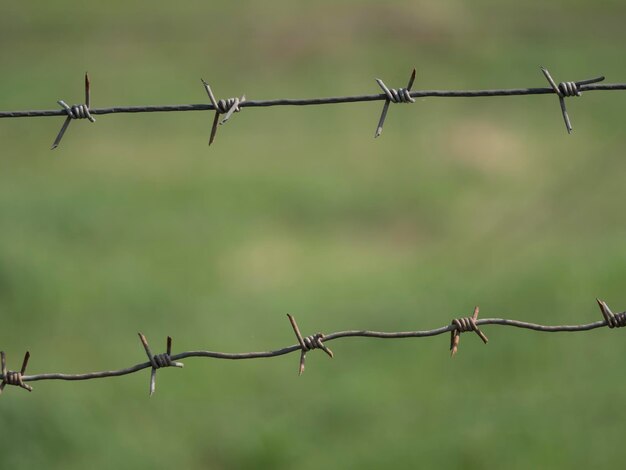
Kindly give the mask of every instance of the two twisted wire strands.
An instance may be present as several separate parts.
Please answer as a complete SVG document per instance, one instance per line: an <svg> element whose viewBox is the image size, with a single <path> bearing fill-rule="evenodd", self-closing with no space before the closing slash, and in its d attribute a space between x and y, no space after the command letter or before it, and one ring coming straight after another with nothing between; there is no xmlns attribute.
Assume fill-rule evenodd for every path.
<svg viewBox="0 0 626 470"><path fill-rule="evenodd" d="M540 67L550 86L543 88L527 88L472 90L411 90L416 76L414 68L406 88L395 89L387 87L382 80L376 78L376 82L382 90L382 94L301 99L246 100L245 94L239 97L217 100L207 82L201 81L212 103L206 104L163 105L126 107L91 108L89 76L85 74L85 103L71 106L60 100L58 102L62 109L50 110L10 111L0 111L0 118L67 116L53 144L53 149L59 145L71 121L77 119L86 119L95 123L94 115L122 113L173 112L200 111L215 111L209 141L210 145L215 139L218 123L223 124L229 120L235 112L239 112L245 107L300 106L379 101L385 101L374 137L380 137L390 103L415 103L415 98L432 97L484 97L553 94L558 96L561 110L567 131L571 133L572 127L565 103L565 97L580 96L583 91L604 91L626 90L626 83L606 84L597 84L604 80L603 76L585 80L561 82L557 85L546 68ZM224 116L220 122L220 115Z"/></svg>
<svg viewBox="0 0 626 470"><path fill-rule="evenodd" d="M31 353L26 352L20 372L7 370L5 353L1 351L2 369L2 381L0 385L0 394L6 385L15 385L32 392L32 387L25 382L48 380L86 380L127 375L147 368L151 368L149 393L154 394L157 369L168 367L182 368L183 364L177 361L190 357L201 357L236 360L277 357L300 350L299 375L304 371L306 353L315 349L322 349L331 359L334 355L323 342L350 337L361 337L391 339L414 338L435 336L451 332L451 343L450 347L452 356L457 354L461 333L474 331L486 345L487 338L478 327L485 325L496 325L527 329L543 332L569 332L588 331L602 327L617 328L626 326L626 312L613 313L604 301L597 299L603 319L592 323L576 325L563 325L549 326L509 319L495 318L478 319L478 306L471 317L456 318L448 325L431 330L392 332L383 332L364 330L350 330L326 334L318 333L303 337L293 316L287 315L298 341L297 344L274 350L262 352L229 353L201 350L183 352L171 355L172 341L171 337L167 338L167 352L162 354L153 354L144 335L139 332L139 337L149 360L123 369L79 374L49 373L24 375Z"/></svg>

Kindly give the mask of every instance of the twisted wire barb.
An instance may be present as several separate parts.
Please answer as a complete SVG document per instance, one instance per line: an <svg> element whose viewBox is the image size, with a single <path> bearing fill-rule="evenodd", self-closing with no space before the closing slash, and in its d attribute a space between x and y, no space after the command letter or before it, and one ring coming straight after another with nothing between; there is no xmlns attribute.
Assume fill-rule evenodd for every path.
<svg viewBox="0 0 626 470"><path fill-rule="evenodd" d="M331 359L334 355L323 342L350 337L361 337L391 339L429 337L451 332L451 350L453 355L457 352L461 332L474 331L487 344L487 337L480 331L479 326L486 325L498 325L526 329L543 332L575 332L588 331L602 327L617 328L626 326L626 311L614 314L604 301L597 299L603 319L595 322L577 325L545 325L503 318L488 318L478 319L479 307L475 308L473 316L453 320L451 324L430 330L393 332L382 332L366 330L355 330L341 331L325 335L321 333L303 337L293 316L287 315L299 344L297 344L274 350L259 352L227 353L203 350L187 351L171 355L171 336L167 340L167 353L153 355L145 336L139 332L139 336L149 360L123 369L79 374L51 373L24 375L30 355L27 351L20 372L7 371L4 351L0 352L2 364L2 374L0 386L0 394L6 385L16 385L29 391L33 390L26 382L46 380L86 380L127 375L151 367L150 388L150 396L155 392L156 369L164 367L183 367L183 364L175 361L190 357L203 357L236 360L277 357L300 350L299 374L303 373L306 353L314 349L322 349Z"/></svg>
<svg viewBox="0 0 626 470"><path fill-rule="evenodd" d="M2 380L0 384L0 395L6 386L7 385L11 385L20 387L30 392L32 391L32 387L24 383L24 379L23 375L25 372L30 356L30 351L26 352L24 357L21 369L19 372L7 370L6 363L6 355L4 351L0 351L0 357L2 376Z"/></svg>
<svg viewBox="0 0 626 470"><path fill-rule="evenodd" d="M324 335L321 333L317 333L303 338L294 317L288 313L287 315L300 345L301 351L301 355L299 369L299 376L304 372L306 355L308 351L318 348L323 350L330 358L334 357L333 352L323 344Z"/></svg>
<svg viewBox="0 0 626 470"><path fill-rule="evenodd" d="M406 88L397 89L389 89L381 79L376 79L377 84L381 87L387 98L384 103L382 111L375 134L375 139L381 135L390 103L415 103L415 99L411 97L410 92L416 76L416 69L414 68L410 77Z"/></svg>
<svg viewBox="0 0 626 470"><path fill-rule="evenodd" d="M73 119L87 119L93 123L96 121L91 114L90 109L90 105L91 101L90 96L90 81L89 76L86 72L85 77L85 104L69 106L62 100L57 101L60 106L62 106L67 116L51 148L52 149L57 148L70 124Z"/></svg>
<svg viewBox="0 0 626 470"><path fill-rule="evenodd" d="M241 98L229 98L225 100L224 99L217 101L209 84L203 79L201 79L211 102L215 110L215 113L210 136L209 145L213 143L216 135L218 122L221 125L225 124L230 118L234 112L240 112L240 105L246 101L245 93ZM219 119L220 114L224 114L224 117L220 122Z"/></svg>
<svg viewBox="0 0 626 470"><path fill-rule="evenodd" d="M151 396L153 395L155 390L156 374L157 369L164 367L172 367L183 368L185 364L178 362L172 361L171 356L172 339L169 335L167 338L167 352L161 354L153 355L146 338L140 331L138 335L147 355L152 368L151 367L151 372L149 394Z"/></svg>
<svg viewBox="0 0 626 470"><path fill-rule="evenodd" d="M474 331L481 339L487 345L488 339L477 326L477 319L479 312L479 307L476 305L472 317L466 317L452 320L451 324L455 327L451 332L451 344L450 348L451 352L451 356L453 356L457 353L460 340L460 336L462 332Z"/></svg>
<svg viewBox="0 0 626 470"><path fill-rule="evenodd" d="M571 134L572 128L565 104L565 97L580 96L583 91L607 91L626 90L626 83L597 84L605 79L604 76L583 80L562 82L557 85L547 70L541 66L542 72L549 83L550 87L538 88L490 89L478 90L411 90L416 76L414 68L407 87L398 89L388 88L380 78L375 80L384 93L379 94L300 99L246 100L246 96L216 100L211 88L205 80L201 80L211 102L210 104L156 105L146 106L124 106L104 108L90 108L89 77L85 76L85 104L69 106L61 100L57 101L64 109L46 110L0 111L0 118L37 117L66 116L66 119L52 147L53 149L58 146L67 128L73 119L87 119L94 123L93 115L124 113L175 112L198 111L215 111L209 143L212 144L216 135L218 123L223 124L231 118L232 114L246 107L299 106L318 105L378 101L385 101L376 131L375 138L381 134L390 103L413 103L415 98L436 97L485 97L554 94L558 96L567 131ZM219 115L224 115L223 120L219 121Z"/></svg>

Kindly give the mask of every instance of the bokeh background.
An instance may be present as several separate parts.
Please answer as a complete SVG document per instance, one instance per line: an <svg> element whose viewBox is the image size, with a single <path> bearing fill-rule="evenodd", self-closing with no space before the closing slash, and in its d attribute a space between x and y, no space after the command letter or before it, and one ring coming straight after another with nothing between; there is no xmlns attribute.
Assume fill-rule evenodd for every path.
<svg viewBox="0 0 626 470"><path fill-rule="evenodd" d="M626 251L624 93L591 92L567 101L575 132L567 136L555 96L478 99L420 99L415 105L391 107L382 138L373 140L381 102L298 108L245 109L219 130L215 145L207 148L212 112L99 116L96 124L73 122L59 150L48 150L64 118L5 119L0 121L0 338L11 368L18 368L25 349L32 351L29 372L81 372L119 368L146 360L136 332L141 330L160 353L168 334L174 337L174 351L201 349L228 351L264 350L295 343L285 313L294 313L304 334L358 328L395 330L439 327L481 305L482 317L501 316L549 324L590 322L601 319L594 297L604 298L618 312L625 308ZM148 370L126 377L84 382L38 381L32 394L10 387L0 399L0 454L7 469L206 468L429 468L602 468L620 462L626 411L620 404L626 382L622 373L626 345L620 331L603 329L583 334L546 334L487 326L488 346L465 334L457 358L449 359L448 337L394 341L354 338L329 343L336 355L332 362L320 352L309 353L305 375L297 377L297 354L257 361L185 360L186 368L160 371L155 396L148 398ZM250 99L377 93L376 76L395 87L404 86L413 65L418 71L415 89L546 86L538 66L546 65L559 82L605 74L608 82L626 82L624 1L426 1L208 2L204 1L2 2L0 21L0 109L57 109L57 100L83 102L82 73L91 73L93 106L207 103L200 77L209 81L220 98L246 93Z"/></svg>

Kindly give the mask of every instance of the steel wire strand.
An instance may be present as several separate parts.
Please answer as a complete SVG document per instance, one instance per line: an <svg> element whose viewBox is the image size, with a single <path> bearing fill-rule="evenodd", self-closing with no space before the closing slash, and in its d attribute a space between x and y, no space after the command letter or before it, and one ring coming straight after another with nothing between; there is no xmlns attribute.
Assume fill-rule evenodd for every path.
<svg viewBox="0 0 626 470"><path fill-rule="evenodd" d="M240 108L266 108L274 106L311 106L329 104L356 103L363 103L371 101L386 101L387 95L383 93L372 95L335 96L324 98L283 98L271 100L248 100L238 104ZM421 90L409 92L412 98L475 98L495 96L518 96L554 94L554 89L547 87L542 88L513 88L482 90ZM114 106L106 108L90 108L91 115L129 113L154 113L184 111L216 111L215 105L209 104L193 104L154 105L146 106ZM66 111L62 109L50 109L46 110L10 111L0 111L0 118L37 117L66 116ZM577 88L581 91L609 91L626 90L626 83L607 83L605 84L582 85Z"/></svg>
<svg viewBox="0 0 626 470"><path fill-rule="evenodd" d="M379 94L297 99L248 100L245 95L217 100L210 85L206 81L201 80L211 103L205 104L158 105L142 106L126 106L91 108L89 75L85 74L85 103L69 106L62 100L56 101L61 105L61 109L47 110L0 111L0 118L40 117L65 116L66 118L51 148L57 148L70 124L74 120L86 119L95 123L94 115L123 113L176 112L197 111L215 111L209 139L209 146L214 142L219 124L225 124L236 113L240 112L243 108L259 108L277 106L301 106L380 101L385 101L376 129L375 137L380 137L390 105L401 103L416 103L415 98L438 97L459 98L510 96L553 94L557 95L564 122L568 133L572 133L572 125L566 106L565 98L580 97L582 92L604 90L626 90L626 83L597 84L604 80L604 76L578 81L568 81L557 83L545 67L540 68L550 87L538 88L489 89L483 90L412 90L417 72L413 69L407 86L403 88L388 87L382 80L377 78L376 82L383 92Z"/></svg>
<svg viewBox="0 0 626 470"><path fill-rule="evenodd" d="M247 108L285 106L305 106L364 102L385 101L387 97L386 93L376 94L315 98L256 100L247 100L238 104L239 108ZM486 89L478 90L421 90L409 92L412 98L440 97L457 98L540 95L549 94L554 94L554 90L549 87L535 88ZM199 111L213 111L217 109L211 104L200 104L158 105L136 106L122 106L90 108L90 114L99 115L125 113L176 112ZM39 117L66 116L66 111L61 109L45 110L0 111L0 118ZM588 91L611 91L626 90L626 83L616 83L614 84L603 84L581 85L577 87L581 92Z"/></svg>
<svg viewBox="0 0 626 470"><path fill-rule="evenodd" d="M347 330L324 334L319 333L305 337L300 335L294 318L289 316L299 340L298 344L267 351L233 353L204 350L194 350L171 354L171 338L168 337L168 353L152 356L148 346L147 351L151 360L133 365L127 368L76 374L61 373L21 374L21 383L48 380L57 380L76 381L121 376L152 368L151 394L154 390L154 375L156 368L169 366L182 367L178 360L194 357L235 360L269 358L281 356L298 351L303 355L315 348L324 349L331 358L332 354L326 347L324 343L344 338L356 337L367 338L394 339L431 337L451 332L458 335L473 329L469 327L460 328L464 320L454 319L450 324L429 330L424 330L389 332L366 330ZM626 312L613 313L604 301L597 300L604 319L590 323L570 325L545 325L506 318L487 318L477 319L478 308L475 309L473 320L475 326L494 325L549 333L560 332L582 332L604 327L615 328L626 326ZM300 374L304 369L304 362L301 357ZM145 348L147 344L145 337L140 334ZM152 361L159 359L159 366ZM3 374L0 379L6 380ZM7 371L7 376L13 372ZM16 383L6 382L12 385ZM482 339L486 342L486 337Z"/></svg>

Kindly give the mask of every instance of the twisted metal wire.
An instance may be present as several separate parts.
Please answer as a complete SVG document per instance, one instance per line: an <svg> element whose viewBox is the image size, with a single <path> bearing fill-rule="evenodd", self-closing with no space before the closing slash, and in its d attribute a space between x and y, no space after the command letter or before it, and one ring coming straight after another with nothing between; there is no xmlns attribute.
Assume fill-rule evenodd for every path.
<svg viewBox="0 0 626 470"><path fill-rule="evenodd" d="M383 92L379 94L299 99L247 100L246 96L217 100L207 82L201 80L212 103L207 104L156 105L150 106L123 106L103 108L91 108L89 96L89 77L85 75L85 104L71 107L59 100L63 109L47 110L0 111L0 118L39 117L66 116L66 120L52 148L57 148L71 120L85 118L94 123L94 115L123 113L178 112L197 111L215 111L209 143L213 143L216 135L218 123L223 124L229 120L233 113L240 111L246 107L300 106L379 101L385 101L374 137L380 136L390 103L413 103L415 98L436 97L460 98L533 95L554 94L558 96L563 117L568 133L572 131L571 122L565 106L565 97L580 96L583 91L609 91L626 90L626 83L597 84L604 80L603 76L585 80L560 82L557 86L547 69L540 67L550 87L538 88L488 89L482 90L411 90L415 77L414 68L407 87L397 89L389 88L379 79L375 79ZM219 121L219 115L224 115L223 120Z"/></svg>
<svg viewBox="0 0 626 470"><path fill-rule="evenodd" d="M474 316L455 319L448 325L429 330L390 332L384 332L365 330L352 330L335 332L326 335L319 333L303 337L293 316L287 315L299 344L273 350L260 352L231 353L202 350L187 351L172 355L171 350L172 339L168 336L166 353L154 355L151 350L144 335L139 332L139 336L149 360L123 369L78 374L48 373L25 375L25 371L30 355L27 351L20 372L8 371L6 367L5 353L1 351L2 371L0 394L6 385L16 385L29 391L33 390L26 382L49 380L63 380L72 381L121 376L137 372L151 367L150 386L150 395L154 394L155 386L156 370L165 367L175 367L182 368L183 364L176 361L191 357L205 357L219 359L239 360L277 357L300 350L299 374L303 373L306 353L315 349L321 349L332 359L334 353L323 343L341 338L358 337L392 339L430 337L450 332L452 336L451 347L453 357L457 350L461 333L473 331L487 344L487 337L480 331L479 326L486 325L496 325L526 329L543 332L582 332L604 327L614 328L626 326L626 311L614 314L604 301L597 299L603 319L595 322L577 325L545 325L503 318L488 318L478 319L478 307L474 308Z"/></svg>

